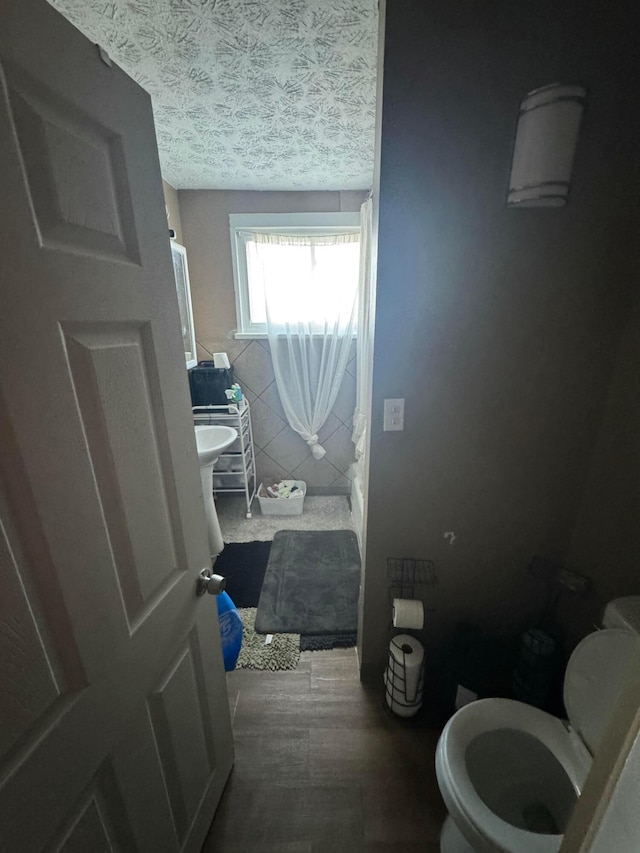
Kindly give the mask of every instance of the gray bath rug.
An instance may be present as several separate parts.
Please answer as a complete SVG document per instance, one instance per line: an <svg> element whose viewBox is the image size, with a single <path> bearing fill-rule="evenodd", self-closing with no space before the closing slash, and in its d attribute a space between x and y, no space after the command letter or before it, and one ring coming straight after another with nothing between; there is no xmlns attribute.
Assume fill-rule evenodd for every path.
<svg viewBox="0 0 640 853"><path fill-rule="evenodd" d="M357 607L360 579L360 560L355 532L349 530L327 531L296 531L284 530L278 532L274 537L258 607L255 628L260 633L335 634L357 631Z"/></svg>
<svg viewBox="0 0 640 853"><path fill-rule="evenodd" d="M238 610L243 626L243 639L240 653L235 669L247 669L276 671L296 669L300 658L300 637L296 634L274 634L270 644L265 644L265 635L256 635L255 626L256 608L244 608Z"/></svg>

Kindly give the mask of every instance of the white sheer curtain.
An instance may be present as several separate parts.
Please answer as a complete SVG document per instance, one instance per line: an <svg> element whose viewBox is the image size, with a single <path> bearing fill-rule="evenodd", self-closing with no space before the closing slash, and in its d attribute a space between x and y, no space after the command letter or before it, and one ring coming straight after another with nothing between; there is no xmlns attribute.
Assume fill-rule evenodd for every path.
<svg viewBox="0 0 640 853"><path fill-rule="evenodd" d="M315 459L321 459L326 452L318 441L318 432L331 412L343 379L353 337L357 327L357 305L359 250L359 233L294 236L271 233L253 233L246 243L249 280L260 281L264 292L264 306L271 352L279 395L290 426L307 442Z"/></svg>
<svg viewBox="0 0 640 853"><path fill-rule="evenodd" d="M373 358L373 341L371 335L371 313L373 309L371 240L372 230L372 201L370 197L361 207L360 254L358 296L357 380L356 406L354 414L352 439L355 445L356 471L360 482L364 485L364 472L368 414L370 406L370 365Z"/></svg>

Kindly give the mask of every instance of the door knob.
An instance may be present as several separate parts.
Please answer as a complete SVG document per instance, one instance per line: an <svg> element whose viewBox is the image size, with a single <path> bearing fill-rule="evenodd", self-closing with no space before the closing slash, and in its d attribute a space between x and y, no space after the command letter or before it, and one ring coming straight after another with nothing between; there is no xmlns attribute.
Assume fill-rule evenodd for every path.
<svg viewBox="0 0 640 853"><path fill-rule="evenodd" d="M224 591L226 584L226 578L220 575L213 573L211 569L206 568L201 571L196 583L196 595L199 597L205 594L205 592L213 595L217 595Z"/></svg>

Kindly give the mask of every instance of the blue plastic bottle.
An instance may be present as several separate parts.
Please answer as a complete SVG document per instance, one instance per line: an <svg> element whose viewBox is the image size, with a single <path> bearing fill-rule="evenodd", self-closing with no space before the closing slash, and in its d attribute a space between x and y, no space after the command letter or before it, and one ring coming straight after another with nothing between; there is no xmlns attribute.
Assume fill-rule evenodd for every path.
<svg viewBox="0 0 640 853"><path fill-rule="evenodd" d="M241 620L236 607L227 593L223 591L216 597L220 627L222 648L225 671L231 671L235 668L242 644L243 629Z"/></svg>

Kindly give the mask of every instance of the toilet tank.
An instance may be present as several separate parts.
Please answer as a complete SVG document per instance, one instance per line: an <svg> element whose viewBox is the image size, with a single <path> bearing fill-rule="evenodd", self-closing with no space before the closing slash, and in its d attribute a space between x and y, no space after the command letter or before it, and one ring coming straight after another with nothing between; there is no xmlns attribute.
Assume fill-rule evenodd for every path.
<svg viewBox="0 0 640 853"><path fill-rule="evenodd" d="M640 595L618 598L608 603L605 608L602 623L604 628L617 628L631 631L640 634Z"/></svg>

